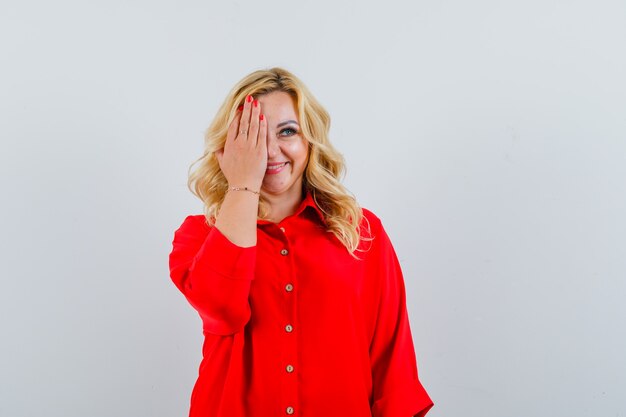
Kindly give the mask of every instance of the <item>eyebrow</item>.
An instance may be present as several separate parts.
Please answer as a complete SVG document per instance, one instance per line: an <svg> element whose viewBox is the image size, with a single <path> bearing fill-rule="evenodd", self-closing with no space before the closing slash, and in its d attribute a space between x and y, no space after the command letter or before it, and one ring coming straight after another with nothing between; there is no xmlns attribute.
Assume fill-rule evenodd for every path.
<svg viewBox="0 0 626 417"><path fill-rule="evenodd" d="M278 126L275 127L279 128L283 126L288 124L293 123L297 125L298 125L297 121L293 120L286 120L288 121L284 121L276 125Z"/></svg>

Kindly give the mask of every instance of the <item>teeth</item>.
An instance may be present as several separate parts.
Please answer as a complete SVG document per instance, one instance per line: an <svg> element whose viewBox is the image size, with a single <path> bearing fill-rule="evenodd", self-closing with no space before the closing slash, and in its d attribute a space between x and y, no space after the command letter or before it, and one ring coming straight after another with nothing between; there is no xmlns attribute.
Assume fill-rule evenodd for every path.
<svg viewBox="0 0 626 417"><path fill-rule="evenodd" d="M272 170L277 169L282 167L287 164L285 163L281 163L283 164L273 165L268 165L267 169Z"/></svg>

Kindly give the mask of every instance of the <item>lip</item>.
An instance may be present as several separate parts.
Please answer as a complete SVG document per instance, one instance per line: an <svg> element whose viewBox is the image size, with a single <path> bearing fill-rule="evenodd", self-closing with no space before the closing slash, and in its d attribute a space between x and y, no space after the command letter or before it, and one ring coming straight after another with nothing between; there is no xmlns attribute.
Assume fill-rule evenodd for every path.
<svg viewBox="0 0 626 417"><path fill-rule="evenodd" d="M266 174L272 175L280 172L290 163L288 162L282 162L280 163L276 163L268 164L266 171Z"/></svg>

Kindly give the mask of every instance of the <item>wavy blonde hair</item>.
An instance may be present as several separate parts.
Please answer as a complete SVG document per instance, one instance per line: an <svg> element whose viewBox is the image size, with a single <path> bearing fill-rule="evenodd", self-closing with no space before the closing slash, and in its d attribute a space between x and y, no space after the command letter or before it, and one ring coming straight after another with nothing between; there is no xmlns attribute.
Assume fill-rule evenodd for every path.
<svg viewBox="0 0 626 417"><path fill-rule="evenodd" d="M228 128L238 109L248 95L258 96L277 91L286 92L294 98L303 136L308 141L309 153L307 165L303 175L303 192L309 191L324 216L328 232L332 232L354 257L356 251L362 251L359 244L363 241L371 240L369 226L356 200L339 181L345 172L344 158L329 142L330 116L302 82L293 74L281 68L272 68L267 70L259 70L250 74L237 83L227 96L205 134L205 147L203 155L190 166L188 186L192 193L203 201L207 223L213 225L228 188L228 183L219 166L215 152L223 148L226 140ZM261 194L258 215L259 219L267 219L269 208L267 203ZM362 224L364 218L367 226Z"/></svg>

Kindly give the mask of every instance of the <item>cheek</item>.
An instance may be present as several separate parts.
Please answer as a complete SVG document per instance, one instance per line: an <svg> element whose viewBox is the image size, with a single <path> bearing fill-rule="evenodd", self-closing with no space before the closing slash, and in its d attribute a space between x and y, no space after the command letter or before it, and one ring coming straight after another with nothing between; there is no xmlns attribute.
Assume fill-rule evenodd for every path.
<svg viewBox="0 0 626 417"><path fill-rule="evenodd" d="M303 140L298 140L300 141L296 141L285 143L282 147L283 152L291 158L297 164L305 164L308 156L308 149L307 142Z"/></svg>

